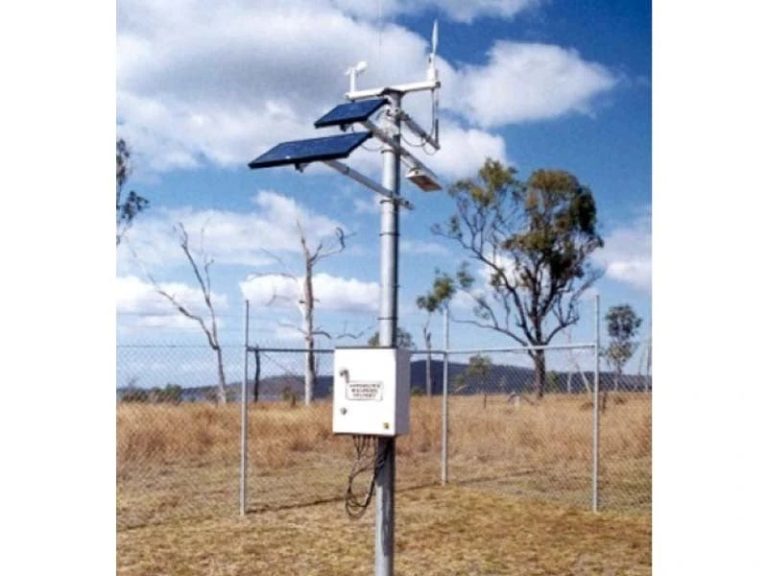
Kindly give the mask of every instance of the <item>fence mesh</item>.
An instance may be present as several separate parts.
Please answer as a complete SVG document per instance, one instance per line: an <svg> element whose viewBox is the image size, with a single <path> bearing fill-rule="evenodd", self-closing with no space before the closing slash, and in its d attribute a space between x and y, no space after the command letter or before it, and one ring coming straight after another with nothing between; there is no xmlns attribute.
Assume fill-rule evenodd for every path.
<svg viewBox="0 0 768 576"><path fill-rule="evenodd" d="M460 354L452 354L449 375L449 480L525 497L559 501L586 507L591 505L593 469L593 411L594 349L541 351L538 362L541 370L537 378L537 360L524 351ZM627 388L601 395L600 414L600 461L599 489L602 507L625 508L650 504L650 396L636 390L636 382L627 378Z"/></svg>
<svg viewBox="0 0 768 576"><path fill-rule="evenodd" d="M228 386L229 404L219 407L214 403L217 376L215 356L209 348L194 346L118 346L117 353L117 519L119 529L189 518L202 518L232 514L237 502L240 441L240 415L238 385ZM228 382L236 382L243 349L232 347L223 350Z"/></svg>
<svg viewBox="0 0 768 576"><path fill-rule="evenodd" d="M224 348L228 404L222 407L214 404L217 376L215 354L206 347L156 346L119 346L117 374L118 528L235 514L239 500L241 407L239 403L243 371L243 347ZM550 500L586 507L591 506L592 468L594 349L544 351L540 383L544 396L537 396L536 362L524 351L451 353L448 374L448 481L525 497ZM248 410L248 511L255 511L343 499L354 458L352 440L331 432L332 352L324 349L315 353L314 399L305 406L306 355L300 350L255 349L249 353ZM600 509L649 509L651 501L651 388L648 376L600 373ZM411 433L397 439L397 490L404 490L441 482L443 354L418 352L411 358Z"/></svg>
<svg viewBox="0 0 768 576"><path fill-rule="evenodd" d="M651 377L647 374L621 374L606 372L601 375L600 422L600 464L599 477L601 509L633 509L650 510L651 504L652 465L651 454L652 421L651 410Z"/></svg>

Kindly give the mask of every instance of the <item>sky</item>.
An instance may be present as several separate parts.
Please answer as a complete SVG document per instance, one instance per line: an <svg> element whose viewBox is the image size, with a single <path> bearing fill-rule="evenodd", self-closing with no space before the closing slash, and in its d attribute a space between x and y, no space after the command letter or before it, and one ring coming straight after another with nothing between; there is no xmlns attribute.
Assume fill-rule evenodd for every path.
<svg viewBox="0 0 768 576"><path fill-rule="evenodd" d="M582 320L571 331L573 341L592 341L594 332L594 293L599 293L603 315L611 305L630 304L643 320L639 339L649 339L651 324L651 7L648 1L609 2L540 0L488 0L480 2L305 0L279 2L229 2L121 0L117 7L117 133L131 148L131 175L126 187L149 199L149 210L139 215L117 252L118 344L205 343L203 333L155 293L150 277L194 310L203 312L201 295L173 229L180 222L189 233L191 247L213 259L210 275L223 344L242 344L244 299L251 302L250 341L267 347L300 345L297 281L303 273L297 222L301 223L311 246L331 244L339 227L346 232L346 250L321 261L316 270L317 324L335 339L320 344L352 344L341 335L358 334L362 343L377 329L379 265L379 205L375 194L322 165L310 165L302 174L290 167L251 171L246 163L279 142L332 134L312 128L315 120L343 100L349 85L345 70L362 60L369 65L357 80L360 89L425 80L433 21L439 21L438 64L440 79L440 152L421 157L446 185L474 174L488 156L515 168L523 179L539 168L567 169L592 190L598 207L599 232L606 244L592 259L603 275L581 305ZM421 331L428 317L415 306L416 298L428 290L436 269L452 273L467 256L456 245L431 233L431 226L446 221L454 208L446 193L423 193L404 180L401 191L414 207L401 213L400 323L422 347ZM504 337L463 325L451 334L454 347L505 346ZM379 152L360 148L349 157L349 164L377 181L382 176ZM430 126L430 98L424 93L406 95L402 105L424 127ZM456 298L451 311L456 320L472 317L468 299ZM441 321L432 318L433 340L442 342Z"/></svg>

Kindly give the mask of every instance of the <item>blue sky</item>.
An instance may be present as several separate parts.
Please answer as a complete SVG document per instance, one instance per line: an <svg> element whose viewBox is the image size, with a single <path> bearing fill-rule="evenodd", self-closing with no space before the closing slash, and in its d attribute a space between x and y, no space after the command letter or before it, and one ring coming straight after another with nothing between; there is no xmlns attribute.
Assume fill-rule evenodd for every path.
<svg viewBox="0 0 768 576"><path fill-rule="evenodd" d="M247 295L253 306L252 338L264 345L298 344L300 315L294 301L295 282L279 274L301 275L301 262L295 222L300 219L312 243L332 236L337 225L351 233L346 251L323 261L318 268L318 324L333 335L346 331L371 333L376 329L379 219L374 194L322 166L310 166L303 175L290 168L250 171L245 164L277 142L318 135L311 123L341 101L348 87L345 68L365 59L369 69L357 79L360 89L424 79L433 19L440 20L439 55L442 151L425 159L445 183L473 174L487 155L514 165L523 178L539 167L568 169L592 190L597 200L600 231L607 245L594 258L605 274L596 286L604 311L613 304L630 303L644 320L642 337L649 335L651 308L651 2L587 2L501 0L475 3L422 1L351 2L346 0L212 3L189 0L174 3L122 0L118 5L117 48L117 132L133 150L133 172L127 186L151 200L150 210L140 216L117 255L119 343L204 342L202 334L155 295L147 279L148 273L199 311L200 299L171 227L183 221L195 246L204 227L204 248L216 261L210 271L225 343L238 344L242 337L242 301ZM402 191L415 207L402 216L400 323L418 339L425 317L415 307L415 298L429 287L435 267L452 272L465 256L452 244L431 234L430 227L451 215L451 201L443 194L425 194L405 183ZM463 328L454 332L456 346L503 345L502 337ZM348 162L378 181L381 172L377 153L358 149ZM429 121L427 96L407 95L403 105L425 126ZM587 299L582 306L583 321L573 331L574 340L592 339L592 301ZM467 304L457 300L453 311L458 318L471 315Z"/></svg>

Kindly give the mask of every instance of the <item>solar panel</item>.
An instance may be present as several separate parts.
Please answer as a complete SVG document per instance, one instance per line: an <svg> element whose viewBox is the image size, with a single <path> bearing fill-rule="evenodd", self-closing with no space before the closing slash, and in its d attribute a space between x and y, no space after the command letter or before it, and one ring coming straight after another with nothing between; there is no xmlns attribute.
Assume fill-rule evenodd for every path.
<svg viewBox="0 0 768 576"><path fill-rule="evenodd" d="M304 140L285 142L277 145L252 161L248 164L250 168L254 169L285 165L294 165L305 164L315 161L345 158L373 134L369 132L360 132Z"/></svg>
<svg viewBox="0 0 768 576"><path fill-rule="evenodd" d="M315 122L314 126L318 128L330 126L342 125L365 121L375 112L387 102L387 98L375 98L348 103L338 105Z"/></svg>

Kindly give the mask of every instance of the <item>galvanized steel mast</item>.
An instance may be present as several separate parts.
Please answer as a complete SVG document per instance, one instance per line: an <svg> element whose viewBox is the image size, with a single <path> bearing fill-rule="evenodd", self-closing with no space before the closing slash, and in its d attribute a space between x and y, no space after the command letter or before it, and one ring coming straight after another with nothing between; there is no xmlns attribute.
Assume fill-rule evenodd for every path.
<svg viewBox="0 0 768 576"><path fill-rule="evenodd" d="M395 145L385 144L382 150L383 167L382 186L391 191L391 197L381 200L381 245L380 249L381 283L379 329L379 346L397 348L398 297L399 217L400 160L399 146L400 138L400 119L399 115L401 95L394 91L388 97L390 102L387 117L389 136ZM395 474L395 457L396 437L379 437L377 448L377 462L375 484L375 503L376 509L375 532L375 575L380 576L389 576L393 575L394 556Z"/></svg>

